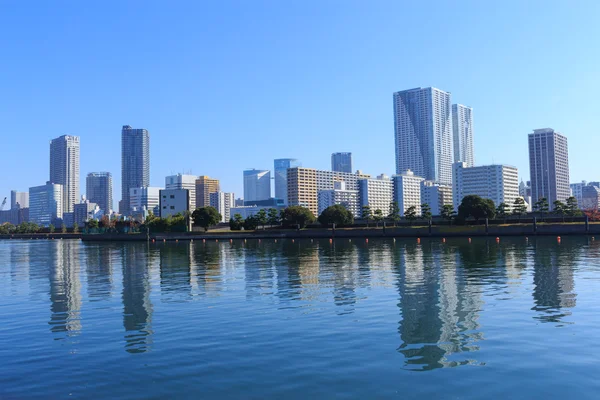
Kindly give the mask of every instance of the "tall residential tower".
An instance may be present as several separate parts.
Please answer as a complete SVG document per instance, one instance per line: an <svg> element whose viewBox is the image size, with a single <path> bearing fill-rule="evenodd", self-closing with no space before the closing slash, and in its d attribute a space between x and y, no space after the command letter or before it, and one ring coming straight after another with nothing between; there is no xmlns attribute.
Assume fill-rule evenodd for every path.
<svg viewBox="0 0 600 400"><path fill-rule="evenodd" d="M474 166L473 133L473 112L472 108L459 104L452 104L453 131L454 153L454 162L464 162L469 168Z"/></svg>
<svg viewBox="0 0 600 400"><path fill-rule="evenodd" d="M348 152L338 152L331 155L331 170L335 172L341 172L352 173L352 153Z"/></svg>
<svg viewBox="0 0 600 400"><path fill-rule="evenodd" d="M288 159L274 159L274 174L275 198L282 199L285 205L288 203L287 198L287 172L288 168L300 167L301 163L296 159L286 158Z"/></svg>
<svg viewBox="0 0 600 400"><path fill-rule="evenodd" d="M91 203L96 203L107 216L113 208L112 185L112 176L110 172L93 172L87 174L86 181L86 194L87 200Z"/></svg>
<svg viewBox="0 0 600 400"><path fill-rule="evenodd" d="M121 193L122 199L119 205L119 212L126 215L130 213L131 209L130 204L130 188L144 188L149 186L150 179L149 156L149 132L145 129L134 129L128 125L122 127L122 181L121 183L122 189Z"/></svg>
<svg viewBox="0 0 600 400"><path fill-rule="evenodd" d="M61 185L63 192L61 198L62 203L61 208L63 213L73 212L74 204L79 203L80 189L80 142L79 137L64 135L50 141L50 183Z"/></svg>

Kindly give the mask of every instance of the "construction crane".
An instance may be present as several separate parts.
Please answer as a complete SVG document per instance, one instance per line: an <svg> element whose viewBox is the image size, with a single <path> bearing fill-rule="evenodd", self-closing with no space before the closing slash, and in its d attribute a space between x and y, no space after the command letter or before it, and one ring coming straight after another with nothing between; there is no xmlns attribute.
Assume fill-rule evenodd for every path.
<svg viewBox="0 0 600 400"><path fill-rule="evenodd" d="M3 210L5 205L6 205L7 199L7 198L6 196L0 206L0 211L2 211Z"/></svg>

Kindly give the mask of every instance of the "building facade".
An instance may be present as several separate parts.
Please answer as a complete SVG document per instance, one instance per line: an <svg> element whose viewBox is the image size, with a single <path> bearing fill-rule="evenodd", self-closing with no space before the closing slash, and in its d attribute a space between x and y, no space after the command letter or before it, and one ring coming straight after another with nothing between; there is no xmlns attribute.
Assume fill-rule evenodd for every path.
<svg viewBox="0 0 600 400"><path fill-rule="evenodd" d="M21 192L13 190L11 192L11 209L28 208L29 208L29 193L27 192Z"/></svg>
<svg viewBox="0 0 600 400"><path fill-rule="evenodd" d="M145 129L135 129L128 125L122 126L121 141L122 152L121 157L121 179L122 199L119 205L119 213L127 215L131 212L132 206L130 202L130 189L148 187L150 180L150 154L149 150L150 142L149 132Z"/></svg>
<svg viewBox="0 0 600 400"><path fill-rule="evenodd" d="M383 174L376 178L362 179L358 181L360 201L360 207L369 206L373 213L377 210L381 210L384 216L389 215L390 205L393 201L394 186L392 179Z"/></svg>
<svg viewBox="0 0 600 400"><path fill-rule="evenodd" d="M316 217L318 214L317 181L317 170L311 168L299 167L287 169L287 179L288 201L288 206L302 206L308 208ZM333 183L331 187L333 189Z"/></svg>
<svg viewBox="0 0 600 400"><path fill-rule="evenodd" d="M323 170L316 170L317 190L334 190L336 182L344 181L347 190L359 190L359 180L372 178L367 174L363 174L360 170L355 173L351 173Z"/></svg>
<svg viewBox="0 0 600 400"><path fill-rule="evenodd" d="M113 208L113 187L112 176L110 172L93 172L87 174L86 181L86 198L92 203L97 204L104 213L109 214Z"/></svg>
<svg viewBox="0 0 600 400"><path fill-rule="evenodd" d="M190 202L188 206L188 210L193 211L196 206L196 186L197 176L192 175L176 174L178 175L167 176L165 179L165 189L184 189L188 190Z"/></svg>
<svg viewBox="0 0 600 400"><path fill-rule="evenodd" d="M407 170L411 170L418 176L440 183L452 184L452 165L454 158L451 97L450 93L431 87L412 89L394 93L394 118L396 162L396 173L400 174Z"/></svg>
<svg viewBox="0 0 600 400"><path fill-rule="evenodd" d="M546 198L552 211L554 201L558 200L563 202L570 196L569 175L568 145L566 136L549 128L543 129L536 129L528 136L529 152L529 160L531 179L532 202L535 203L541 198Z"/></svg>
<svg viewBox="0 0 600 400"><path fill-rule="evenodd" d="M64 222L67 227L71 227L76 223L79 227L83 227L88 220L93 218L95 213L101 208L95 203L89 201L89 200L85 200L76 205L75 203L73 215L73 220L71 225L67 224L67 221Z"/></svg>
<svg viewBox="0 0 600 400"><path fill-rule="evenodd" d="M430 206L430 210L433 216L437 216L441 215L441 212L444 205L453 205L452 188L450 185L444 185L429 181L422 181L421 188L421 204L427 204Z"/></svg>
<svg viewBox="0 0 600 400"><path fill-rule="evenodd" d="M159 201L160 217L165 218L179 214L183 215L189 210L190 202L190 195L188 189L161 189L159 192Z"/></svg>
<svg viewBox="0 0 600 400"><path fill-rule="evenodd" d="M581 201L578 200L578 204L580 209L585 210L598 210L600 206L600 188L596 186L591 185L587 185L582 188Z"/></svg>
<svg viewBox="0 0 600 400"><path fill-rule="evenodd" d="M413 171L408 170L401 174L394 175L393 180L393 199L397 204L399 208L399 212L400 216L404 216L407 209L413 206L415 207L417 215L421 215L421 185L424 179L422 177L416 176Z"/></svg>
<svg viewBox="0 0 600 400"><path fill-rule="evenodd" d="M243 171L244 185L244 201L248 202L260 200L266 200L271 198L271 176L269 170L260 170L252 169Z"/></svg>
<svg viewBox="0 0 600 400"><path fill-rule="evenodd" d="M454 164L453 169L453 200L456 211L466 195L477 195L483 198L492 200L497 207L500 203L505 203L510 207L512 207L516 198L520 197L519 192L519 188L518 171L516 167L504 165L496 165L480 166L468 168L464 162L459 162Z"/></svg>
<svg viewBox="0 0 600 400"><path fill-rule="evenodd" d="M243 219L256 215L260 210L264 210L268 213L269 209L274 209L278 211L278 213L286 207L280 206L269 207L261 206L238 206L230 208L230 217L233 218L236 214L240 214Z"/></svg>
<svg viewBox="0 0 600 400"><path fill-rule="evenodd" d="M454 162L458 162L461 161L466 163L468 167L474 167L473 132L473 111L471 107L468 107L461 104L453 104L452 107L453 131L454 153Z"/></svg>
<svg viewBox="0 0 600 400"><path fill-rule="evenodd" d="M210 194L210 200L211 206L217 209L221 216L221 222L225 223L230 221L231 217L230 210L234 205L235 200L234 193L219 192L215 192Z"/></svg>
<svg viewBox="0 0 600 400"><path fill-rule="evenodd" d="M338 152L331 155L331 171L337 172L352 173L353 169L352 168L352 152Z"/></svg>
<svg viewBox="0 0 600 400"><path fill-rule="evenodd" d="M29 211L29 221L42 226L47 226L62 218L63 214L63 203L62 198L63 190L62 185L48 182L44 185L29 188L29 195L30 206Z"/></svg>
<svg viewBox="0 0 600 400"><path fill-rule="evenodd" d="M345 182L341 181L336 181L334 184L334 189L330 190L322 190L318 191L318 216L327 208L334 205L341 205L351 212L355 218L359 218L361 214L359 192L358 190L347 190L346 187Z"/></svg>
<svg viewBox="0 0 600 400"><path fill-rule="evenodd" d="M62 199L62 212L73 212L74 205L79 201L80 193L80 141L79 137L67 135L64 135L50 141L50 182L61 185L63 190Z"/></svg>
<svg viewBox="0 0 600 400"><path fill-rule="evenodd" d="M274 159L274 184L275 198L282 199L284 205L287 205L287 168L301 167L301 164L299 160L290 158L284 159Z"/></svg>
<svg viewBox="0 0 600 400"><path fill-rule="evenodd" d="M570 184L571 196L576 197L577 201L580 206L584 203L582 202L583 198L583 188L588 185L586 181L582 181L581 183L572 183Z"/></svg>
<svg viewBox="0 0 600 400"><path fill-rule="evenodd" d="M210 194L220 191L220 182L218 179L214 179L204 175L198 177L195 182L196 209L198 208L210 206Z"/></svg>
<svg viewBox="0 0 600 400"><path fill-rule="evenodd" d="M131 215L135 214L139 214L139 212L146 210L157 216L160 216L160 192L161 188L155 187L142 187L138 188L130 188L129 191L130 195L129 200L131 211Z"/></svg>

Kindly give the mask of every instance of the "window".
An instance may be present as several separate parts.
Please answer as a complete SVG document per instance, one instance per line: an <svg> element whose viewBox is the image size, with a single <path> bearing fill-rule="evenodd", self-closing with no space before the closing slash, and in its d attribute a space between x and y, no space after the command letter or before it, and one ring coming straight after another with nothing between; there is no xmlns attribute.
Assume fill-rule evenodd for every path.
<svg viewBox="0 0 600 400"><path fill-rule="evenodd" d="M170 195L170 198L173 199L176 197L174 195Z"/></svg>

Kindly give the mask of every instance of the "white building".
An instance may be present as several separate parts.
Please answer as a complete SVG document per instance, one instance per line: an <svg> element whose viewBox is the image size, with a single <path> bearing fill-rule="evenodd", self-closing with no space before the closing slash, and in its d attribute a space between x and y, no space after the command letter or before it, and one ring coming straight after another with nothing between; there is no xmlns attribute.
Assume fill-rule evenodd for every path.
<svg viewBox="0 0 600 400"><path fill-rule="evenodd" d="M416 176L413 171L408 170L401 174L395 175L393 178L393 188L394 186L393 200L398 204L400 216L404 216L407 209L414 206L419 216L421 212L421 184L424 179L422 177Z"/></svg>
<svg viewBox="0 0 600 400"><path fill-rule="evenodd" d="M160 217L164 218L178 214L184 215L186 211L190 211L190 197L188 189L161 189L159 192L159 201Z"/></svg>
<svg viewBox="0 0 600 400"><path fill-rule="evenodd" d="M362 179L359 181L360 201L360 207L366 206L368 205L373 213L377 210L382 210L384 217L389 214L390 205L393 201L394 186L392 180L387 176L383 174L376 178Z"/></svg>
<svg viewBox="0 0 600 400"><path fill-rule="evenodd" d="M345 182L341 181L335 181L333 190L322 190L318 191L318 213L319 215L327 208L334 205L341 205L351 212L355 218L359 218L361 214L359 195L359 190L346 190Z"/></svg>
<svg viewBox="0 0 600 400"><path fill-rule="evenodd" d="M452 164L454 160L454 154L451 100L450 93L436 88L417 88L394 93L394 117L396 161L396 173L400 174L410 169L418 176L437 182L448 184L452 184Z"/></svg>
<svg viewBox="0 0 600 400"><path fill-rule="evenodd" d="M230 210L234 205L235 200L234 193L219 192L215 192L210 194L210 206L215 207L221 215L221 222L229 222L231 218Z"/></svg>
<svg viewBox="0 0 600 400"><path fill-rule="evenodd" d="M455 211L466 195L477 195L484 198L493 200L496 206L503 202L512 207L516 198L519 197L519 188L518 171L516 167L504 165L492 165L467 168L465 162L459 162L454 164L453 169L453 199Z"/></svg>
<svg viewBox="0 0 600 400"><path fill-rule="evenodd" d="M355 173L351 173L336 171L316 170L316 181L317 191L324 190L333 190L336 182L344 181L346 190L359 190L359 180L371 178L369 174L364 174L359 170Z"/></svg>
<svg viewBox="0 0 600 400"><path fill-rule="evenodd" d="M165 177L165 189L185 189L189 191L190 204L188 208L191 211L195 209L196 203L196 181L198 177L193 175L189 175L178 174Z"/></svg>
<svg viewBox="0 0 600 400"><path fill-rule="evenodd" d="M586 181L582 181L581 183L574 183L570 184L571 195L575 197L577 200L580 207L583 203L583 188L588 185Z"/></svg>
<svg viewBox="0 0 600 400"><path fill-rule="evenodd" d="M29 208L29 193L27 192L20 192L13 190L11 192L11 209L28 208Z"/></svg>
<svg viewBox="0 0 600 400"><path fill-rule="evenodd" d="M257 170L253 169L244 171L244 201L249 202L253 201L268 200L271 196L271 178L269 170Z"/></svg>
<svg viewBox="0 0 600 400"><path fill-rule="evenodd" d="M45 185L29 188L29 201L30 205L29 212L29 221L43 226L47 226L53 223L57 219L61 219L63 216L63 203L62 198L63 190L62 185L48 182Z"/></svg>
<svg viewBox="0 0 600 400"><path fill-rule="evenodd" d="M133 214L138 214L144 210L151 211L158 217L160 213L159 205L160 201L160 192L161 188L155 187L141 187L139 188L130 188L129 191L130 194L129 199L129 203Z"/></svg>
<svg viewBox="0 0 600 400"><path fill-rule="evenodd" d="M421 188L421 204L429 204L431 212L433 216L437 216L441 215L441 212L444 205L453 205L452 196L452 187L449 185L444 185L429 181L422 181Z"/></svg>
<svg viewBox="0 0 600 400"><path fill-rule="evenodd" d="M461 104L453 104L452 107L453 129L454 153L454 162L464 161L468 167L474 167L473 134L473 111L471 107L468 107Z"/></svg>
<svg viewBox="0 0 600 400"><path fill-rule="evenodd" d="M63 194L62 195L62 212L73 212L73 207L79 201L80 195L80 138L75 136L64 135L50 141L50 182L56 184L62 185Z"/></svg>

